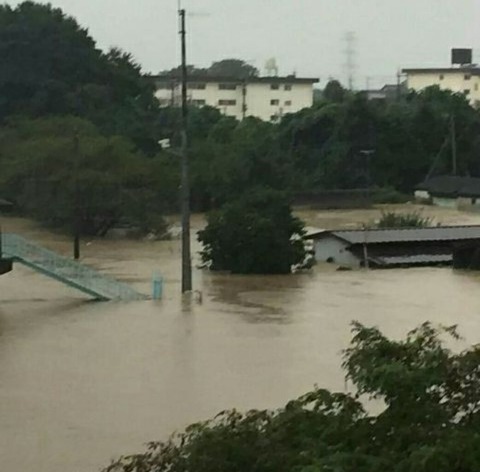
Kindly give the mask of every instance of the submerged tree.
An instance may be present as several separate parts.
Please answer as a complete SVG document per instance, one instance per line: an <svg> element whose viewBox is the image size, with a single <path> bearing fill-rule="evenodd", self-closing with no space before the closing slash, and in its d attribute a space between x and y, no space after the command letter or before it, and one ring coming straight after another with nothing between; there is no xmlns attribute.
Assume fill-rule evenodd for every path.
<svg viewBox="0 0 480 472"><path fill-rule="evenodd" d="M121 136L103 136L91 122L70 116L34 119L10 119L5 126L0 128L0 164L2 171L0 178L0 192L17 205L16 209L24 215L33 217L51 226L68 229L75 217L82 233L92 235L104 235L113 225L125 223L146 231L163 230L162 214L165 210L167 183L165 177L167 166L163 164L160 170L156 159L149 159L136 151L133 143Z"/></svg>
<svg viewBox="0 0 480 472"><path fill-rule="evenodd" d="M208 226L199 233L198 239L205 246L201 256L205 263L209 264L212 270L226 270L238 274L283 274L290 273L292 266L301 263L305 258L305 252L303 238L304 234L303 223L297 218L292 215L288 200L284 194L276 190L265 188L255 188L248 191L239 199L224 205L220 210L212 212L208 217Z"/></svg>
<svg viewBox="0 0 480 472"><path fill-rule="evenodd" d="M334 393L318 389L290 402L282 409L275 411L253 411L243 414L234 410L221 413L212 420L190 426L185 432L174 436L167 442L150 444L146 453L123 458L107 468L104 472L248 472L323 472L327 471L356 472L477 472L480 468L480 349L477 345L462 353L454 353L442 342L444 335L459 339L454 328L435 328L427 322L400 341L390 340L377 329L354 323L352 344L344 353L344 367L347 378L355 387L355 394ZM370 414L361 402L362 398L380 400L384 405L383 411L376 415Z"/></svg>
<svg viewBox="0 0 480 472"><path fill-rule="evenodd" d="M424 216L418 211L413 211L405 213L392 211L382 211L380 219L376 222L375 227L378 228L423 228L431 226L433 222L432 218Z"/></svg>

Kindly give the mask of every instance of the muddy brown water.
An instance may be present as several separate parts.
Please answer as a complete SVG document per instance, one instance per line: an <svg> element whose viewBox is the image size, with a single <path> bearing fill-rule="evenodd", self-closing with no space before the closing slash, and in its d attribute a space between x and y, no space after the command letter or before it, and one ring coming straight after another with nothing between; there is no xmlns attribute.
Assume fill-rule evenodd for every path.
<svg viewBox="0 0 480 472"><path fill-rule="evenodd" d="M331 267L316 267L312 273L278 277L243 277L194 271L195 287L203 293L202 303L180 298L179 241L160 242L104 241L83 241L82 250L84 261L135 286L138 290L149 293L152 272L159 271L166 277L165 296L162 302L91 303L83 295L21 267L0 280L0 470L15 472L95 472L117 455L141 451L147 441L166 438L169 433L197 420L205 419L226 408L275 408L317 385L342 391L346 388L341 370L341 350L349 341L349 325L353 319L380 326L388 335L398 337L427 319L444 324L457 324L467 343L480 342L480 279L477 275L432 268L382 271L335 272ZM301 211L300 215L313 227L348 227L375 217L376 211L332 212ZM24 219L3 219L3 230L15 231L67 255L71 249L69 240L41 229ZM480 223L478 215L428 208L423 212L434 215L444 224ZM195 218L193 228L201 226L202 218Z"/></svg>

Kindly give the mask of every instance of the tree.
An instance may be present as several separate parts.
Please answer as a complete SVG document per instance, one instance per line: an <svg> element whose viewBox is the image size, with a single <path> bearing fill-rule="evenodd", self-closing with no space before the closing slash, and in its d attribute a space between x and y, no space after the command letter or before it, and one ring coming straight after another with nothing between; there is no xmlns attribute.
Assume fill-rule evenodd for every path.
<svg viewBox="0 0 480 472"><path fill-rule="evenodd" d="M344 367L348 381L353 383L356 393L334 393L321 389L315 389L276 411L253 411L243 414L235 410L223 412L210 421L192 425L183 433L174 436L167 442L150 444L146 453L123 458L108 467L104 472L209 472L213 470L225 472L242 472L248 470L259 472L321 472L330 471L353 472L477 472L480 468L480 375L478 366L480 362L480 346L475 346L461 353L451 352L442 341L446 335L458 339L455 328L435 328L428 322L408 334L406 339L398 341L388 339L377 329L354 323L351 345L344 353ZM375 399L385 405L382 412L370 415L361 400Z"/></svg>
<svg viewBox="0 0 480 472"><path fill-rule="evenodd" d="M158 142L156 123L158 104L153 95L153 85L143 78L140 67L129 54L114 48L106 53L100 51L86 29L80 27L74 18L65 15L59 8L27 1L14 8L7 5L0 5L0 111L0 123L11 115L21 115L33 118L50 115L71 115L83 117L92 122L104 133L126 136L144 151L152 155L156 152Z"/></svg>
<svg viewBox="0 0 480 472"><path fill-rule="evenodd" d="M258 76L259 74L258 69L250 65L244 61L239 59L226 59L219 61L215 62L209 67L208 72L209 75L216 76L232 78L244 79Z"/></svg>
<svg viewBox="0 0 480 472"><path fill-rule="evenodd" d="M162 214L165 210L166 197L162 194L166 165L159 174L156 162L136 152L133 144L123 137L117 136L104 137L92 123L74 117L53 117L34 120L21 119L11 120L0 131L0 164L2 171L0 178L0 192L16 203L16 209L51 226L68 229L72 227L74 215L78 215L82 233L92 235L104 235L113 225L124 222L146 231L162 229Z"/></svg>
<svg viewBox="0 0 480 472"><path fill-rule="evenodd" d="M257 68L240 59L224 59L213 63L207 68L198 68L191 65L187 66L187 74L191 77L213 76L218 77L238 79L245 79L259 76L259 72ZM173 77L181 77L181 67L176 67L170 70L161 72L161 75L165 75Z"/></svg>
<svg viewBox="0 0 480 472"><path fill-rule="evenodd" d="M204 246L202 258L205 263L210 264L211 270L227 270L237 274L283 274L290 273L292 266L303 262L306 256L303 239L304 234L303 223L297 218L292 216L288 201L283 193L267 188L251 189L237 200L226 204L220 209L209 214L207 227L199 233L198 239Z"/></svg>
<svg viewBox="0 0 480 472"><path fill-rule="evenodd" d="M346 96L346 91L343 87L338 80L330 80L326 85L323 94L323 98L328 101L339 103L343 102Z"/></svg>

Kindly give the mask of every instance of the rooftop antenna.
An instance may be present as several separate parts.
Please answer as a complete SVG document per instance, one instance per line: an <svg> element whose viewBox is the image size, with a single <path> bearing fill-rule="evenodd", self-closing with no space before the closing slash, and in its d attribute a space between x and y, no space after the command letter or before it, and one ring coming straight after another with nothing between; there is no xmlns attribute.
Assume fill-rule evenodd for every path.
<svg viewBox="0 0 480 472"><path fill-rule="evenodd" d="M355 60L356 58L356 37L354 32L350 31L345 34L344 40L346 44L346 47L344 51L345 57L345 62L344 66L345 68L348 86L349 90L353 91L354 87L356 64Z"/></svg>

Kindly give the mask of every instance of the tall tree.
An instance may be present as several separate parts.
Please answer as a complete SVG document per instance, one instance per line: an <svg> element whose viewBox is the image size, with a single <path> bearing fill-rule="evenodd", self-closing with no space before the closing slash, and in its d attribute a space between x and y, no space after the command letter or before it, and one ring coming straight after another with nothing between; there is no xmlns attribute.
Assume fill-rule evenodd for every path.
<svg viewBox="0 0 480 472"><path fill-rule="evenodd" d="M208 74L213 76L228 77L242 79L248 78L255 77L259 75L258 69L242 60L238 59L225 59L220 61L214 62L208 69Z"/></svg>
<svg viewBox="0 0 480 472"><path fill-rule="evenodd" d="M36 117L54 114L69 114L84 117L92 121L104 132L125 135L146 151L153 153L156 146L155 121L158 106L153 94L152 85L143 78L139 67L129 55L115 49L105 54L100 51L86 29L79 26L75 19L66 15L59 8L27 1L14 8L7 5L0 5L0 116L0 122L10 115L18 114Z"/></svg>
<svg viewBox="0 0 480 472"><path fill-rule="evenodd" d="M343 87L338 80L330 80L326 85L323 94L323 99L333 102L340 103L344 101L347 91Z"/></svg>

